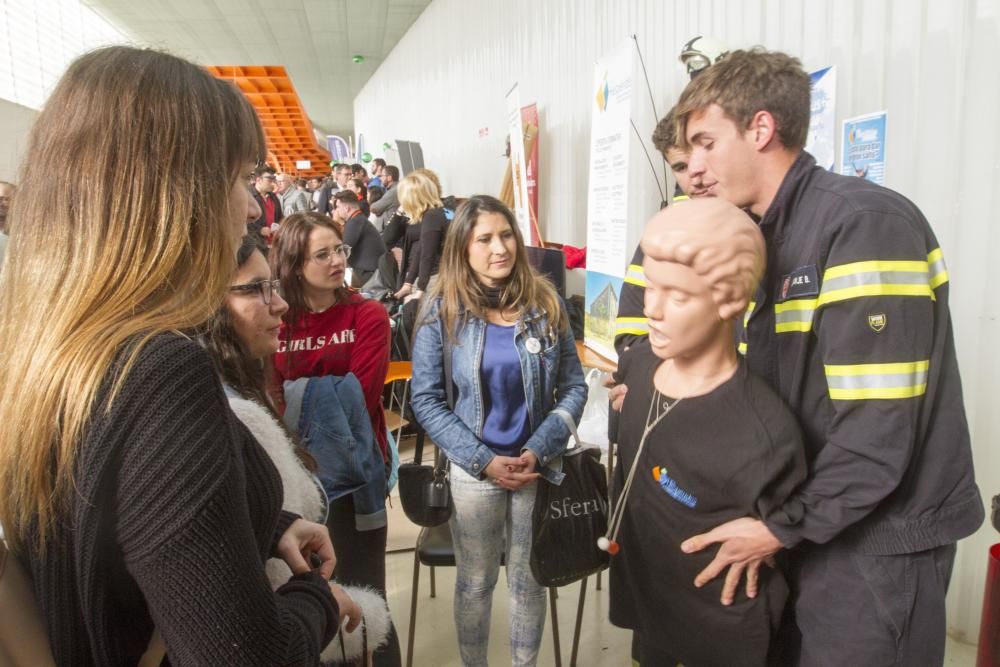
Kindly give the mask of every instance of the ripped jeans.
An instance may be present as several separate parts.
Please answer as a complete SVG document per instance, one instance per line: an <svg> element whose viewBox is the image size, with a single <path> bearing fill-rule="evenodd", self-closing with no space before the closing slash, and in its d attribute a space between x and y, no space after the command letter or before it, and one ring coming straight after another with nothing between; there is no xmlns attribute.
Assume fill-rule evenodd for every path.
<svg viewBox="0 0 1000 667"><path fill-rule="evenodd" d="M516 667L535 666L544 629L546 606L546 591L535 579L530 570L530 557L532 538L532 514L537 482L516 491L508 491L487 480L481 481L467 474L455 464L450 469L450 481L455 510L450 522L457 564L454 613L463 667L483 667L487 665L489 633L493 591L498 579L501 555L505 556L509 605L511 664Z"/></svg>

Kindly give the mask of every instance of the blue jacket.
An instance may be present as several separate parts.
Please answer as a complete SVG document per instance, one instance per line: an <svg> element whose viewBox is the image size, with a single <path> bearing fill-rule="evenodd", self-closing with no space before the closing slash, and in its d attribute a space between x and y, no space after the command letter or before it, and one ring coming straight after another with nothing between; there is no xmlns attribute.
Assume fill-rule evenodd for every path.
<svg viewBox="0 0 1000 667"><path fill-rule="evenodd" d="M375 439L360 383L352 373L345 376L322 376L284 382L285 409L284 420L289 429L298 434L302 444L316 460L319 468L318 476L330 501L353 493L356 526L359 531L373 530L387 526L385 506L386 486L386 470L378 445Z"/></svg>
<svg viewBox="0 0 1000 667"><path fill-rule="evenodd" d="M431 438L446 454L450 461L478 479L496 454L481 440L485 414L480 371L487 323L472 317L459 325L456 341L451 344L453 381L455 389L455 407L452 411L447 404L442 357L443 324L437 316L439 302L431 303L415 335L413 349L412 408L417 419ZM578 424L587 398L587 388L571 331L550 333L546 315L533 309L517 322L514 341L520 358L524 388L532 434L522 449L533 451L538 460L540 474L553 483L562 482L561 458L570 434L568 427L556 411L562 411ZM538 349L534 354L528 348Z"/></svg>

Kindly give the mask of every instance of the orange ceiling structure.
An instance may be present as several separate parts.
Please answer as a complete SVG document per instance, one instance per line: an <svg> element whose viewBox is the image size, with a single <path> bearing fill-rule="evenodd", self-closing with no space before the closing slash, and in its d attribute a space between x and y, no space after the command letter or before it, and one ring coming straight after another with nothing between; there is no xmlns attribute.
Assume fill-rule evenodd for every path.
<svg viewBox="0 0 1000 667"><path fill-rule="evenodd" d="M234 82L254 106L261 120L266 136L269 163L280 171L305 177L329 172L330 153L316 142L313 127L283 66L208 66L207 70L216 77ZM311 169L296 169L296 161L309 160L312 164Z"/></svg>

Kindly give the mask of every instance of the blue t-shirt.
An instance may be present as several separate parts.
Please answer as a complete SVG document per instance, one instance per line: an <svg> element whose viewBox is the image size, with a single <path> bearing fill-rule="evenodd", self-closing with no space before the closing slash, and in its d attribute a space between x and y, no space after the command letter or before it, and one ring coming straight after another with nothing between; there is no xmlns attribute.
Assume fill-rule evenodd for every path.
<svg viewBox="0 0 1000 667"><path fill-rule="evenodd" d="M487 323L480 374L484 399L485 417L483 427L483 441L493 451L502 456L519 456L522 447L531 435L530 426L519 356L514 342L515 326L500 326Z"/></svg>

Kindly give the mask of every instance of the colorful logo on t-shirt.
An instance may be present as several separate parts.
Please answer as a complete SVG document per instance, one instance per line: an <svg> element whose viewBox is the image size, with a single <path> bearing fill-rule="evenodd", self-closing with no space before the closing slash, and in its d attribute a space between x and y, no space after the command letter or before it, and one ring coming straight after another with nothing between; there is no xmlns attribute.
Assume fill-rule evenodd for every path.
<svg viewBox="0 0 1000 667"><path fill-rule="evenodd" d="M656 465L652 470L653 477L660 485L663 490L671 497L682 504L692 509L696 507L698 500L696 496L682 489L677 485L676 481L669 476L667 469Z"/></svg>

